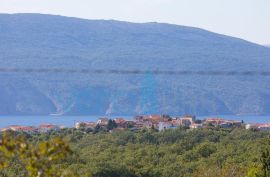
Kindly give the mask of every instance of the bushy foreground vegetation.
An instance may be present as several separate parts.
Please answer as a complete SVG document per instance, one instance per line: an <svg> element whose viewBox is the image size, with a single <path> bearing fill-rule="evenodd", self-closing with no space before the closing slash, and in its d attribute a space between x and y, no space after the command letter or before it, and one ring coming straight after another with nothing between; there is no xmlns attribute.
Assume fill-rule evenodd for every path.
<svg viewBox="0 0 270 177"><path fill-rule="evenodd" d="M123 131L110 133L106 132L96 132L72 129L65 129L59 132L53 132L45 134L29 135L25 135L10 133L1 136L0 161L1 176L14 176L18 177L31 176L71 176L104 177L179 177L183 176L192 177L243 177L247 176L250 177L269 176L270 166L270 145L268 139L269 132L259 132L237 128L229 130L221 129L208 129L188 130L179 128L175 130L168 130L161 132L157 132L154 130L143 130L139 132Z"/></svg>

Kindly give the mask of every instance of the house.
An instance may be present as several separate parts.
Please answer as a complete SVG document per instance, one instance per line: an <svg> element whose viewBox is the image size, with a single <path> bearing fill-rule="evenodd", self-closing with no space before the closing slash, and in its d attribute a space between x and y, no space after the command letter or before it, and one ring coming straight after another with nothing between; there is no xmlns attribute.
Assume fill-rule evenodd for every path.
<svg viewBox="0 0 270 177"><path fill-rule="evenodd" d="M246 124L245 127L245 129L250 129L254 128L254 125L252 124Z"/></svg>
<svg viewBox="0 0 270 177"><path fill-rule="evenodd" d="M12 125L7 128L10 130L15 131L20 130L18 129L22 126L16 125Z"/></svg>
<svg viewBox="0 0 270 177"><path fill-rule="evenodd" d="M32 126L23 126L19 127L17 131L22 132L24 132L30 134L37 133L38 131L38 129Z"/></svg>
<svg viewBox="0 0 270 177"><path fill-rule="evenodd" d="M179 126L190 127L190 126L195 120L195 116L191 116L187 115L182 117L181 117L176 120L178 120L178 124Z"/></svg>
<svg viewBox="0 0 270 177"><path fill-rule="evenodd" d="M217 125L221 128L232 128L233 127L233 123L229 121L225 121Z"/></svg>
<svg viewBox="0 0 270 177"><path fill-rule="evenodd" d="M96 123L94 122L77 122L76 121L75 126L76 129L83 128L95 128L96 127Z"/></svg>
<svg viewBox="0 0 270 177"><path fill-rule="evenodd" d="M270 124L269 123L267 124L262 124L258 126L258 130L265 131L270 131Z"/></svg>
<svg viewBox="0 0 270 177"><path fill-rule="evenodd" d="M135 122L143 122L144 120L144 116L135 116L134 120L135 118Z"/></svg>
<svg viewBox="0 0 270 177"><path fill-rule="evenodd" d="M115 118L114 120L117 125L117 127L125 127L126 120L122 118Z"/></svg>
<svg viewBox="0 0 270 177"><path fill-rule="evenodd" d="M137 124L133 121L128 120L124 122L123 127L126 128L130 128L135 127L135 124Z"/></svg>
<svg viewBox="0 0 270 177"><path fill-rule="evenodd" d="M158 126L158 130L160 131L168 129L174 129L178 127L172 124L173 123L165 122L159 122Z"/></svg>
<svg viewBox="0 0 270 177"><path fill-rule="evenodd" d="M145 115L141 116L136 116L135 119L136 122L151 122L155 124L158 124L160 122L164 122L169 121L170 117L166 115Z"/></svg>
<svg viewBox="0 0 270 177"><path fill-rule="evenodd" d="M210 124L216 127L218 126L222 128L231 128L235 126L237 127L241 127L242 123L241 121L230 120L226 120L221 118L208 118L206 119L205 119L204 123L206 124Z"/></svg>
<svg viewBox="0 0 270 177"><path fill-rule="evenodd" d="M157 122L164 121L164 117L161 115L149 115L148 117L149 121L153 122Z"/></svg>
<svg viewBox="0 0 270 177"><path fill-rule="evenodd" d="M11 126L10 126L2 130L2 131L13 130L11 131L22 132L28 133L30 134L39 132L36 130L38 129L32 126L25 126L13 125Z"/></svg>
<svg viewBox="0 0 270 177"><path fill-rule="evenodd" d="M173 124L175 126L179 127L180 125L179 120L175 118L170 121L167 121Z"/></svg>
<svg viewBox="0 0 270 177"><path fill-rule="evenodd" d="M158 123L154 123L150 121L145 121L143 122L135 122L135 124L133 124L133 127L140 128L138 129L145 128L149 129L152 128L157 128L158 127Z"/></svg>
<svg viewBox="0 0 270 177"><path fill-rule="evenodd" d="M208 118L204 120L205 125L206 124L210 124L214 126L217 126L226 122L226 120L221 118Z"/></svg>
<svg viewBox="0 0 270 177"><path fill-rule="evenodd" d="M157 127L157 124L152 123L154 122L148 121L143 123L143 127L148 129Z"/></svg>
<svg viewBox="0 0 270 177"><path fill-rule="evenodd" d="M270 131L270 123L265 123L267 124L246 124L245 127L247 129L254 129L264 131Z"/></svg>
<svg viewBox="0 0 270 177"><path fill-rule="evenodd" d="M201 124L192 123L190 126L191 129L195 129L202 128L204 126Z"/></svg>
<svg viewBox="0 0 270 177"><path fill-rule="evenodd" d="M97 122L98 125L105 126L108 124L109 120L108 118L99 118Z"/></svg>
<svg viewBox="0 0 270 177"><path fill-rule="evenodd" d="M192 120L193 121L194 121L196 120L196 116L195 115L191 115L185 114L187 115L183 115L182 118L188 118Z"/></svg>
<svg viewBox="0 0 270 177"><path fill-rule="evenodd" d="M144 127L144 123L142 122L135 122L134 127L135 127L139 129Z"/></svg>
<svg viewBox="0 0 270 177"><path fill-rule="evenodd" d="M243 124L243 122L241 121L231 121L233 125L237 127L241 127Z"/></svg>
<svg viewBox="0 0 270 177"><path fill-rule="evenodd" d="M258 127L262 124L246 124L245 127L245 129L258 129Z"/></svg>
<svg viewBox="0 0 270 177"><path fill-rule="evenodd" d="M60 129L60 127L56 125L48 124L43 124L41 125L40 125L38 129L40 133L46 133L52 131L59 131Z"/></svg>
<svg viewBox="0 0 270 177"><path fill-rule="evenodd" d="M2 128L1 127L0 132L4 132L10 130L8 127L6 128Z"/></svg>

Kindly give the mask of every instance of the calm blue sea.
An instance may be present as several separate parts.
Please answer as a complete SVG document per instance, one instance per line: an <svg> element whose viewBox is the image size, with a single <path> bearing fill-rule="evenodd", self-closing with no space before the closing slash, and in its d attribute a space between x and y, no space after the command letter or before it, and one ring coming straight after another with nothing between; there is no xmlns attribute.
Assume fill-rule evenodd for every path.
<svg viewBox="0 0 270 177"><path fill-rule="evenodd" d="M129 116L110 116L112 117L104 116L0 116L0 128L6 127L12 125L17 125L34 126L38 126L41 124L52 124L61 125L67 127L73 127L75 122L80 121L96 121L98 118L103 117L113 118L118 117L122 117L132 121L133 117ZM224 115L215 115L213 116L200 116L196 117L199 119L203 119L209 117L215 117L222 118L230 120L242 120L246 123L270 123L270 116L240 116L230 115L232 116Z"/></svg>
<svg viewBox="0 0 270 177"><path fill-rule="evenodd" d="M12 125L34 126L38 126L42 124L51 124L63 126L68 127L73 127L75 123L75 122L82 121L86 121L91 122L89 121L94 121L94 122L98 120L98 118L105 117L113 119L113 118L120 117L125 118L128 120L132 120L133 118L134 117L126 116L0 116L0 128L6 127Z"/></svg>

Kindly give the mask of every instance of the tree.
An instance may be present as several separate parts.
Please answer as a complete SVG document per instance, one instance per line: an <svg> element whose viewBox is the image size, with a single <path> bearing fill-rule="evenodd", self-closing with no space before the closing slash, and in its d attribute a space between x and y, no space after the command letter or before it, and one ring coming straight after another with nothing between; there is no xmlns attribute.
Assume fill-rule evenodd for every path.
<svg viewBox="0 0 270 177"><path fill-rule="evenodd" d="M261 177L262 176L261 172L261 168L258 167L258 166L254 166L250 168L247 174L247 177Z"/></svg>
<svg viewBox="0 0 270 177"><path fill-rule="evenodd" d="M260 160L262 165L263 177L270 177L270 136L267 141L267 147L262 153Z"/></svg>
<svg viewBox="0 0 270 177"><path fill-rule="evenodd" d="M72 152L68 144L60 138L54 138L49 141L42 141L36 144L31 143L27 142L27 139L22 135L16 135L12 131L4 133L0 142L0 169L8 168L13 159L17 159L24 170L25 176L34 177L45 177L66 176L65 171L60 169L55 169L54 164L60 160L62 160L72 153Z"/></svg>
<svg viewBox="0 0 270 177"><path fill-rule="evenodd" d="M117 127L117 125L115 121L111 119L108 121L107 128L109 130L111 130Z"/></svg>
<svg viewBox="0 0 270 177"><path fill-rule="evenodd" d="M102 164L102 167L98 168L96 172L95 172L90 176L95 177L137 177L136 175L127 168L122 166L118 166L109 164Z"/></svg>
<svg viewBox="0 0 270 177"><path fill-rule="evenodd" d="M214 144L209 142L206 142L201 144L196 147L197 153L204 158L205 158L209 157L212 153L216 152L217 149L216 148Z"/></svg>

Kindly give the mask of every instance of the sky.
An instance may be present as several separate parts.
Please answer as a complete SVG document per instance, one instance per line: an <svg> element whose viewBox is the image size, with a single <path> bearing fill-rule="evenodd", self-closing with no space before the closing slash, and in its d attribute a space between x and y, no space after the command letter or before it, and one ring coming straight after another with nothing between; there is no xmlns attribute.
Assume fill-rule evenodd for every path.
<svg viewBox="0 0 270 177"><path fill-rule="evenodd" d="M134 22L162 22L181 25L197 27L223 34L241 38L260 44L270 44L270 0L0 0L0 13L36 13L51 14L90 19L110 19Z"/></svg>

